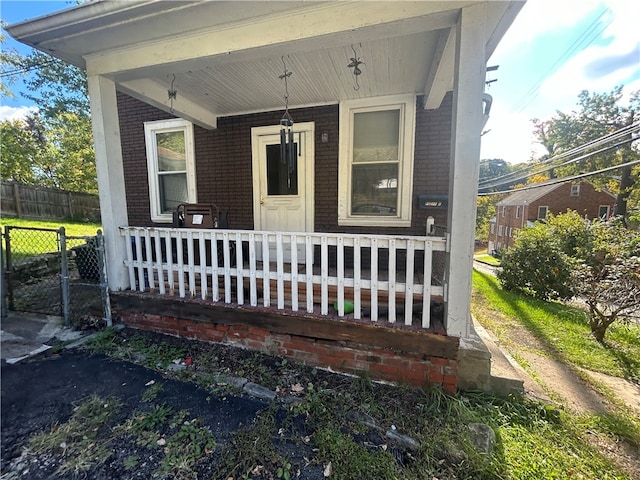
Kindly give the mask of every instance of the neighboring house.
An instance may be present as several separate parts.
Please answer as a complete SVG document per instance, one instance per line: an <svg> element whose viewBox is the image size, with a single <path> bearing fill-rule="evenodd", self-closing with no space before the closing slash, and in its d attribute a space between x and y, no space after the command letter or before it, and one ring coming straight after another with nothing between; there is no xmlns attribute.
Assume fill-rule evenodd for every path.
<svg viewBox="0 0 640 480"><path fill-rule="evenodd" d="M137 2L92 2L6 28L14 38L87 70L109 281L115 315L128 324L167 333L242 344L350 372L366 371L373 378L442 385L445 390L486 387L488 356L474 349L470 310L474 226L480 135L492 102L484 92L487 60L525 2L194 2L143 1ZM218 213L212 203L229 212L229 229L205 228ZM200 204L185 212L185 229L175 226L173 213L181 203Z"/></svg>
<svg viewBox="0 0 640 480"><path fill-rule="evenodd" d="M490 220L490 227L488 249L489 253L509 248L514 242L519 231L531 225L538 220L545 220L548 214L557 215L572 210L589 219L601 218L606 220L613 213L616 199L615 195L605 190L598 191L590 183L583 182L579 183L563 183L538 187L516 192L496 204L496 216Z"/></svg>

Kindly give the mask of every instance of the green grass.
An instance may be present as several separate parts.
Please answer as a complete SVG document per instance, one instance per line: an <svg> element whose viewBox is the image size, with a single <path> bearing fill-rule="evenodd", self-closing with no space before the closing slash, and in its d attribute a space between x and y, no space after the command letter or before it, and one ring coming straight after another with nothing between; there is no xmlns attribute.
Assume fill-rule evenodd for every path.
<svg viewBox="0 0 640 480"><path fill-rule="evenodd" d="M581 478L585 480L630 479L590 442L594 433L613 440L640 438L635 422L619 415L575 416L555 407L520 397L501 399L484 394L447 395L438 389L422 389L408 386L392 387L375 383L366 378L330 377L323 380L311 373L312 380L303 377L306 368L291 361L264 361L264 357L248 356L247 365L237 366L248 372L251 364L259 362L270 374L259 373L269 389L299 381L305 387L299 403L279 407L276 403L258 413L254 422L231 434L229 440L219 448L221 457L217 467L221 478L249 479L254 478L294 478L300 464L277 447L284 438L309 449L308 461L327 467L331 463L331 478L422 479L429 478L478 480L489 479L513 480ZM89 347L119 358L138 358L140 362L156 367L156 362L148 362L151 353L143 332L129 333L110 330ZM163 425L170 421L176 413L163 409L145 407L145 411L133 416L127 424L129 430L143 442L153 446ZM364 417L372 418L384 430L395 424L398 431L419 441L421 446L401 463L394 459L394 445L381 439L378 431L358 420ZM496 448L491 454L481 454L470 447L467 425L471 422L487 423L497 434ZM238 375L239 370L205 371L206 375L199 376L200 369L226 369L219 361L209 361L216 351L195 349L194 360L197 367L190 380L207 387L208 378L224 374ZM179 461L165 457L160 471L171 473ZM280 384L282 367L301 376ZM172 342L157 342L159 352L176 347ZM193 451L180 454L189 460ZM181 418L174 425L181 425L187 417ZM171 434L166 434L167 444L171 441Z"/></svg>
<svg viewBox="0 0 640 480"><path fill-rule="evenodd" d="M637 381L640 377L640 326L634 325L615 324L610 327L603 344L597 342L591 334L584 311L558 302L548 302L506 291L501 288L496 278L474 271L473 284L475 292L474 313L479 320L502 340L507 329L521 325L538 338L555 358L583 368ZM483 313L483 308L489 312Z"/></svg>
<svg viewBox="0 0 640 480"><path fill-rule="evenodd" d="M12 258L17 261L26 257L40 254L58 252L57 233L27 230L21 228L31 228L57 230L64 225L67 238L67 249L82 244L86 241L82 238L68 238L72 237L82 237L95 236L98 229L102 229L100 224L62 220L56 221L46 221L22 219L11 217L1 217L0 225L4 234L6 226L21 227L18 229L12 230L10 234L11 238Z"/></svg>

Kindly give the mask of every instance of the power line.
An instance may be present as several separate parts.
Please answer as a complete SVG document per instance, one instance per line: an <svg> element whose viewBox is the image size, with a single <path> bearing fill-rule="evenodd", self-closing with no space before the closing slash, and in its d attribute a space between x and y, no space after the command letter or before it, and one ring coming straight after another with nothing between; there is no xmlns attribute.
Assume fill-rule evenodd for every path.
<svg viewBox="0 0 640 480"><path fill-rule="evenodd" d="M636 122L615 131L581 145L568 150L536 164L528 165L523 168L516 171L483 181L478 184L480 189L490 188L507 184L518 180L525 179L532 175L567 165L601 152L593 152L586 157L582 157L571 159L560 164L555 165L540 171L540 167L585 151L591 148L597 147L620 138L631 134L640 129L640 122ZM631 139L627 141L632 141L635 139Z"/></svg>
<svg viewBox="0 0 640 480"><path fill-rule="evenodd" d="M607 22L594 34L594 32L598 27L598 23L607 12L609 12L609 8L605 7L603 11L593 21L590 25L586 27L578 37L563 53L539 78L530 89L526 92L518 103L514 106L513 111L517 113L522 111L537 97L539 88L547 77L552 72L569 58L580 48L584 48L594 42L600 35L611 23L613 18ZM583 43L588 40L588 43Z"/></svg>
<svg viewBox="0 0 640 480"><path fill-rule="evenodd" d="M49 65L55 62L55 60L50 60L36 64L26 67L21 67L21 68L3 72L0 73L0 77L13 76L15 75L27 73L38 68Z"/></svg>
<svg viewBox="0 0 640 480"><path fill-rule="evenodd" d="M585 173L557 179L553 179L548 181L530 185L510 190L506 190L495 192L478 193L478 196L486 196L509 193L528 190L556 184L563 183L600 174L619 169L624 167L637 165L640 164L640 159L614 166L601 169L597 171Z"/></svg>

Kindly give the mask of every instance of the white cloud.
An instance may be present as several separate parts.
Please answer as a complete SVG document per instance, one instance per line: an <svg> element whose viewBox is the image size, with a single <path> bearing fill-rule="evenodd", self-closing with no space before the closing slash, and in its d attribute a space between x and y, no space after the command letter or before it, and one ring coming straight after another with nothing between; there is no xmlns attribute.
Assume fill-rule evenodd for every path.
<svg viewBox="0 0 640 480"><path fill-rule="evenodd" d="M25 106L15 107L0 105L0 121L11 120L23 119L27 115L38 111L37 107L30 106L30 107Z"/></svg>
<svg viewBox="0 0 640 480"><path fill-rule="evenodd" d="M496 50L495 56L503 56L510 51L517 50L524 44L528 44L537 36L546 33L568 28L578 23L589 12L599 4L600 0L561 1L555 0L528 0L516 18ZM576 10L585 13L580 16L576 16Z"/></svg>

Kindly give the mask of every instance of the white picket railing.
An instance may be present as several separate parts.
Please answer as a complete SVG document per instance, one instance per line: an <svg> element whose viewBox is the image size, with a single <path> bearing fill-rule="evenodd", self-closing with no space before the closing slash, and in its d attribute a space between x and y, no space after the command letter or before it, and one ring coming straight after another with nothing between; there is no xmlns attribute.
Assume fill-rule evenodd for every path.
<svg viewBox="0 0 640 480"><path fill-rule="evenodd" d="M132 289L193 298L257 306L261 295L264 307L270 307L273 299L278 310L290 308L293 312L305 307L308 313L314 313L314 304L320 303L320 315L329 315L330 300L336 300L338 316L344 316L345 299L353 303L355 319L361 319L363 309L368 305L370 309L370 321L377 322L381 308L386 304L388 322L393 323L404 311L404 323L411 326L414 310L421 313L421 327L430 327L430 303L433 296L444 298L442 279L433 279L433 252L445 252L446 239L438 237L359 235L354 234L277 232L241 230L120 227L121 234L127 238L127 256L125 261Z"/></svg>

